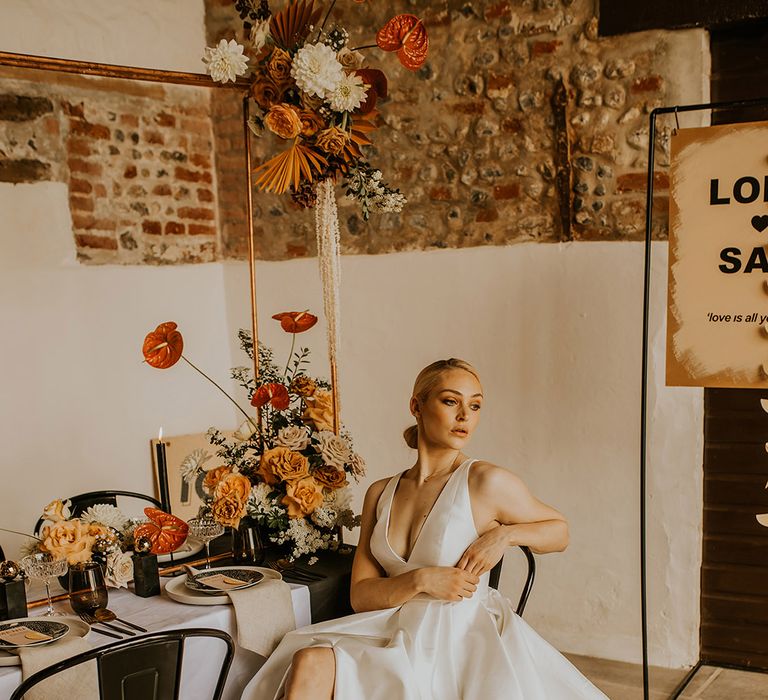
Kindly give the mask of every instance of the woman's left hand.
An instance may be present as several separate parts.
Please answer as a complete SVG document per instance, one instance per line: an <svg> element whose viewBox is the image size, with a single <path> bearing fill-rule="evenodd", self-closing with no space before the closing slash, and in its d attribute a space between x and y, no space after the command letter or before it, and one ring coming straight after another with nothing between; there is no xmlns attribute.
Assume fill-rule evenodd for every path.
<svg viewBox="0 0 768 700"><path fill-rule="evenodd" d="M504 525L500 525L485 533L472 543L465 551L457 564L457 568L465 570L478 576L482 575L493 568L501 559L504 553L509 546L509 536Z"/></svg>

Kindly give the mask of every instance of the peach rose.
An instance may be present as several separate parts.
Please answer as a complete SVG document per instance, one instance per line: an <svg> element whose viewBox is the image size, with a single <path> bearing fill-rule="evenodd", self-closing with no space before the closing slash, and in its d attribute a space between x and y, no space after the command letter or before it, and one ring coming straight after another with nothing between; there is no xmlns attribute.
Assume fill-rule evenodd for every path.
<svg viewBox="0 0 768 700"><path fill-rule="evenodd" d="M264 120L265 126L282 139L292 139L299 135L302 129L302 123L297 112L292 106L285 104L279 104L271 106Z"/></svg>
<svg viewBox="0 0 768 700"><path fill-rule="evenodd" d="M286 496L280 502L286 506L289 518L300 518L309 515L323 503L322 487L311 477L307 477L288 484Z"/></svg>
<svg viewBox="0 0 768 700"><path fill-rule="evenodd" d="M214 499L217 500L232 496L244 504L247 500L250 492L251 486L250 482L247 477L240 474L229 473L223 476L216 485L213 495Z"/></svg>
<svg viewBox="0 0 768 700"><path fill-rule="evenodd" d="M211 505L211 512L214 519L222 525L235 528L239 526L240 521L246 513L246 507L245 502L240 501L235 495L231 494L214 501Z"/></svg>
<svg viewBox="0 0 768 700"><path fill-rule="evenodd" d="M208 493L213 493L218 483L223 477L232 472L232 467L223 465L207 471L203 483L203 489Z"/></svg>
<svg viewBox="0 0 768 700"><path fill-rule="evenodd" d="M358 51L354 51L344 47L337 55L337 59L345 69L352 70L362 68L364 61L364 55Z"/></svg>
<svg viewBox="0 0 768 700"><path fill-rule="evenodd" d="M311 396L305 398L306 407L301 419L318 431L328 430L333 431L333 400L331 392L326 390L318 390Z"/></svg>
<svg viewBox="0 0 768 700"><path fill-rule="evenodd" d="M334 155L339 155L350 140L348 132L335 126L331 126L319 132L316 138L316 143L319 148L327 153Z"/></svg>
<svg viewBox="0 0 768 700"><path fill-rule="evenodd" d="M57 558L66 558L69 564L82 563L89 561L92 555L92 548L96 538L89 534L87 529L79 519L58 522L50 527L46 526L42 531L43 541L40 547L45 551Z"/></svg>
<svg viewBox="0 0 768 700"><path fill-rule="evenodd" d="M323 465L313 472L314 479L321 485L333 490L340 488L347 485L346 473L330 465Z"/></svg>
<svg viewBox="0 0 768 700"><path fill-rule="evenodd" d="M265 67L265 73L276 85L283 86L291 82L291 71L292 61L289 53L283 49L275 48L268 60Z"/></svg>
<svg viewBox="0 0 768 700"><path fill-rule="evenodd" d="M267 451L262 455L258 472L267 484L271 485L283 480L292 483L309 475L309 464L306 457L286 447L277 447Z"/></svg>
<svg viewBox="0 0 768 700"><path fill-rule="evenodd" d="M48 504L44 509L42 515L43 519L50 522L55 523L68 519L70 516L69 501L63 502L59 499L57 499Z"/></svg>

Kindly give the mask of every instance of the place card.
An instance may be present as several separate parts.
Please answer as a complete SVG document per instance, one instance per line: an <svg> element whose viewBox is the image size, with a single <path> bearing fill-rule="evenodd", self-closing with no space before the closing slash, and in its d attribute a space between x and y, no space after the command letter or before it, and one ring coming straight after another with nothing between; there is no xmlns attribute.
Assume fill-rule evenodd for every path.
<svg viewBox="0 0 768 700"><path fill-rule="evenodd" d="M53 639L50 635L35 630L23 625L9 628L0 631L0 640L15 646L22 646L36 643L41 641Z"/></svg>
<svg viewBox="0 0 768 700"><path fill-rule="evenodd" d="M210 587L220 590L230 590L234 588L242 587L248 583L246 581L240 580L225 576L224 574L212 574L208 576L200 576L196 577L196 581Z"/></svg>

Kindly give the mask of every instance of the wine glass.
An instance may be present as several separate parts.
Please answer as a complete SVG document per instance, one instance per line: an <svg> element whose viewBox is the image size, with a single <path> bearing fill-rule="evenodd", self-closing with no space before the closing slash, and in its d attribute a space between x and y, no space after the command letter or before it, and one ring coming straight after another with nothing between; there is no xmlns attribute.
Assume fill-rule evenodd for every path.
<svg viewBox="0 0 768 700"><path fill-rule="evenodd" d="M50 591L50 579L56 577L65 575L67 572L68 563L66 559L57 558L49 553L39 552L25 556L20 563L22 568L28 577L43 580L45 584L47 600L47 609L44 615L49 616L60 615L53 609Z"/></svg>
<svg viewBox="0 0 768 700"><path fill-rule="evenodd" d="M210 541L223 534L225 527L211 518L201 517L195 517L188 520L189 529L189 533L194 537L204 542L206 553L206 569L210 569L210 551L209 547Z"/></svg>
<svg viewBox="0 0 768 700"><path fill-rule="evenodd" d="M70 565L68 583L70 604L74 612L78 614L93 615L99 609L107 607L108 595L102 567L96 562L86 562Z"/></svg>

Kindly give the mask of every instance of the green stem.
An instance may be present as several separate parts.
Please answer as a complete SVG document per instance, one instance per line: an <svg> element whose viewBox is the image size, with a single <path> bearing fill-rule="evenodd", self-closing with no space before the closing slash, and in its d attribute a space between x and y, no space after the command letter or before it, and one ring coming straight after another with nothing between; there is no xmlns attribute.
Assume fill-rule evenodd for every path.
<svg viewBox="0 0 768 700"><path fill-rule="evenodd" d="M251 418L221 386L196 366L182 354L181 357L185 362L211 383L223 393L245 417L252 426L258 431L258 427Z"/></svg>
<svg viewBox="0 0 768 700"><path fill-rule="evenodd" d="M30 534L17 531L5 528L0 528L0 531L11 533L35 539L41 542L44 541L40 538Z"/></svg>
<svg viewBox="0 0 768 700"><path fill-rule="evenodd" d="M288 358L284 372L284 379L287 379L287 375L291 359L293 355L295 344L296 333L292 333L292 343Z"/></svg>

